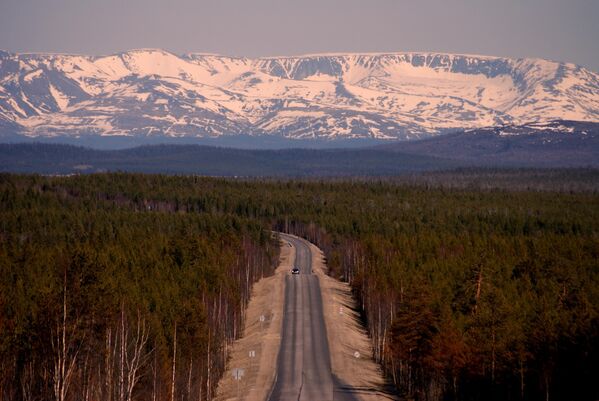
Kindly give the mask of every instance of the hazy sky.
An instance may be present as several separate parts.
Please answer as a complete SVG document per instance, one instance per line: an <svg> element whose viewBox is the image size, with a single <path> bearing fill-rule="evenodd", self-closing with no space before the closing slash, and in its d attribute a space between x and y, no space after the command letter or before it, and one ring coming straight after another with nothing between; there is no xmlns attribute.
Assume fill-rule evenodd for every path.
<svg viewBox="0 0 599 401"><path fill-rule="evenodd" d="M17 52L69 52L101 55L136 48L162 48L178 54L188 52L206 52L243 56L289 55L323 52L431 51L521 57L539 57L578 63L599 72L599 0L187 0L0 0L0 49Z"/></svg>

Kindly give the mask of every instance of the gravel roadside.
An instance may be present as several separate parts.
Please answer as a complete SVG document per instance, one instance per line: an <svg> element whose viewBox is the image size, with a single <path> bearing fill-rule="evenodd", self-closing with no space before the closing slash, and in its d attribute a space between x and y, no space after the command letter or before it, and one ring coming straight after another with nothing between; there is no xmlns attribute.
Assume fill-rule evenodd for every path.
<svg viewBox="0 0 599 401"><path fill-rule="evenodd" d="M357 304L352 294L349 284L339 281L326 274L327 268L322 251L314 245L310 244L312 256L312 268L314 273L318 275L323 299L324 315L330 352L332 372L338 382L336 391L349 391L357 398L363 401L388 400L399 399L385 392L386 384L380 365L374 361L371 343L366 331L361 322Z"/></svg>
<svg viewBox="0 0 599 401"><path fill-rule="evenodd" d="M274 382L277 363L277 358L280 345L284 302L284 294L285 278L290 269L295 258L295 248L289 246L287 242L281 241L281 248L279 264L273 276L261 279L252 287L252 295L247 309L246 320L243 337L234 343L224 377L218 383L216 400L221 401L232 400L265 401ZM244 369L243 375L240 380L234 380L233 375L233 369ZM250 358L250 351L254 351L256 357ZM260 321L261 316L265 317L264 321Z"/></svg>

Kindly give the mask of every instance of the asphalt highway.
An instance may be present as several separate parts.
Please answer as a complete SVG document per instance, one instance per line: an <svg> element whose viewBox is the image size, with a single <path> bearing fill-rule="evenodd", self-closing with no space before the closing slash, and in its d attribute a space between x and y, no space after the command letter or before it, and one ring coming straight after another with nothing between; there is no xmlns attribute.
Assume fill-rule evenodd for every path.
<svg viewBox="0 0 599 401"><path fill-rule="evenodd" d="M318 277L312 273L311 252L307 242L281 233L282 238L296 248L295 266L300 269L300 275L287 274L285 285L285 301L281 344L277 364L277 376L268 401L353 401L357 399L350 393L345 393L335 389L340 386L332 375L328 340L324 318L321 291Z"/></svg>

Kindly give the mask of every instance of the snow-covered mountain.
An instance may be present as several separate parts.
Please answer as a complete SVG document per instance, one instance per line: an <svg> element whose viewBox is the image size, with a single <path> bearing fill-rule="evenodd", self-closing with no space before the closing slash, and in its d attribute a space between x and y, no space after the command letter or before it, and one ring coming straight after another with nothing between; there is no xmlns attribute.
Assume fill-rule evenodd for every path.
<svg viewBox="0 0 599 401"><path fill-rule="evenodd" d="M420 138L458 128L468 129L504 125L519 125L548 122L554 120L599 121L599 74L573 64L536 59L511 59L495 57L425 53L336 54L248 59L206 54L188 54L180 56L161 50L143 49L103 57L54 54L16 54L0 51L0 136L50 137L55 136L84 137L89 135L143 137L218 137L240 135L264 135L295 139L347 139L351 138L404 139Z"/></svg>

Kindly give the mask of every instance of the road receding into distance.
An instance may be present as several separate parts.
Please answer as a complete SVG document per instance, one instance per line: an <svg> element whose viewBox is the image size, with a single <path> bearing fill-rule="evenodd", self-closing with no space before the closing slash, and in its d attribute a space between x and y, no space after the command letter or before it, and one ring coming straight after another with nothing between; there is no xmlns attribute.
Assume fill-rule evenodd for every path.
<svg viewBox="0 0 599 401"><path fill-rule="evenodd" d="M296 237L280 234L282 238L296 248L295 266L300 269L300 274L288 275L285 282L285 300L281 343L278 358L276 379L269 397L269 401L329 401L336 400L353 401L357 399L351 394L339 391L338 384L332 374L330 353L323 311L323 304L318 276L312 273L312 254L307 242Z"/></svg>

